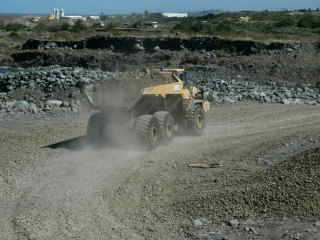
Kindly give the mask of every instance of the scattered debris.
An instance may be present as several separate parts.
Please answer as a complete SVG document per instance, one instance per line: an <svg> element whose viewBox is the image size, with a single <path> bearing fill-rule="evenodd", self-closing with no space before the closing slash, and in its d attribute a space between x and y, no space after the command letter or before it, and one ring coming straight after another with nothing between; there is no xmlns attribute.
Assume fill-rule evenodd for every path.
<svg viewBox="0 0 320 240"><path fill-rule="evenodd" d="M202 240L227 240L227 239L223 234L215 232L208 232L210 233L200 235L199 238Z"/></svg>
<svg viewBox="0 0 320 240"><path fill-rule="evenodd" d="M235 228L237 228L240 224L240 223L237 219L233 219L229 221L228 220L227 224L232 227Z"/></svg>
<svg viewBox="0 0 320 240"><path fill-rule="evenodd" d="M203 162L192 162L194 163L190 163L188 166L191 168L204 168L202 169L211 168L218 168L223 166L219 163L215 163Z"/></svg>
<svg viewBox="0 0 320 240"><path fill-rule="evenodd" d="M204 226L209 224L209 222L207 218L197 218L199 219L195 219L193 220L193 224L195 227L199 227Z"/></svg>
<svg viewBox="0 0 320 240"><path fill-rule="evenodd" d="M316 221L314 224L315 227L320 227L320 221Z"/></svg>
<svg viewBox="0 0 320 240"><path fill-rule="evenodd" d="M255 228L251 227L245 227L244 230L249 233L256 234L257 234L257 230L256 232Z"/></svg>

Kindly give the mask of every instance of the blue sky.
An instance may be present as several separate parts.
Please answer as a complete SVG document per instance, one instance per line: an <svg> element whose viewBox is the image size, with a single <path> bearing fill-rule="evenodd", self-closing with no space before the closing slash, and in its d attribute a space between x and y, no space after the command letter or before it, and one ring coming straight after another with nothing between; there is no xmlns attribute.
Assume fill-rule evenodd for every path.
<svg viewBox="0 0 320 240"><path fill-rule="evenodd" d="M209 9L237 10L242 9L246 9L250 10L255 9L275 9L288 8L292 9L301 8L320 8L320 0L0 0L0 12L10 12L33 13L48 13L53 7L65 8L66 13L98 13L102 12L109 13L117 13L140 12L144 10L155 11L195 11Z"/></svg>

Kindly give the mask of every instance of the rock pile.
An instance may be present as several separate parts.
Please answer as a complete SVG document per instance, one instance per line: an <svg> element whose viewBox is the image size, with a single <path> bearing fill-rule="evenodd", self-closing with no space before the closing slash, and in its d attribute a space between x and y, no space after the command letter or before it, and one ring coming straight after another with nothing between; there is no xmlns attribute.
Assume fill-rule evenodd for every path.
<svg viewBox="0 0 320 240"><path fill-rule="evenodd" d="M0 75L0 113L17 112L23 112L34 113L60 110L65 111L78 111L80 106L79 96L78 83L95 84L104 83L109 80L121 78L121 73L116 73L106 72L99 70L91 70L80 68L72 68L55 66L47 67L9 70L10 71ZM236 103L244 101L251 101L261 103L302 104L309 104L313 105L320 104L320 93L319 89L306 86L302 86L286 87L277 85L273 82L261 83L250 81L240 80L240 79L229 81L218 79L214 76L214 72L208 71L192 71L186 72L183 78L187 84L196 86L204 91L204 98L214 103ZM126 79L137 79L132 84L137 85L138 81L145 78L145 73L131 72L126 72ZM131 84L130 81L125 84Z"/></svg>
<svg viewBox="0 0 320 240"><path fill-rule="evenodd" d="M0 112L5 113L15 112L36 113L43 111L51 111L55 110L70 111L78 111L80 104L78 96L74 93L77 91L76 87L79 82L89 84L109 80L113 78L113 73L100 71L101 70L90 70L79 68L64 68L57 66L51 66L53 67L21 69L16 69L5 74L0 75Z"/></svg>
<svg viewBox="0 0 320 240"><path fill-rule="evenodd" d="M212 102L219 103L237 103L243 101L252 101L260 103L270 103L293 104L309 104L313 105L320 104L320 90L306 85L289 87L280 86L273 82L257 83L257 82L241 80L233 80L228 82L224 80L215 78L213 74L201 72L189 72L185 74L184 78L187 83L199 87L204 93L205 98Z"/></svg>
<svg viewBox="0 0 320 240"><path fill-rule="evenodd" d="M76 86L78 82L94 83L98 81L103 81L111 79L113 76L113 74L109 72L105 72L98 70L89 70L81 68L69 68L65 67L63 68L55 66L47 68L39 68L19 69L13 72L4 75L0 75L0 92L10 92L10 91L22 88L29 89L39 89L47 93L59 90L64 90L69 89Z"/></svg>

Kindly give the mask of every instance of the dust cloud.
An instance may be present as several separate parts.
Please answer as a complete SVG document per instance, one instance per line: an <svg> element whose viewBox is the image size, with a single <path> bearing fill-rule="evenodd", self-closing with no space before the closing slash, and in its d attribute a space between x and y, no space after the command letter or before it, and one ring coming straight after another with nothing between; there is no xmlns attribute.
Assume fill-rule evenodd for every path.
<svg viewBox="0 0 320 240"><path fill-rule="evenodd" d="M42 239L46 238L55 239L66 239L66 237L81 235L80 239L90 239L89 235L102 230L97 228L102 224L106 224L110 229L109 222L111 217L107 212L106 203L104 193L124 174L128 174L126 169L135 170L134 159L141 157L144 153L140 151L113 149L106 149L100 150L88 148L78 152L74 152L66 151L56 158L47 160L42 162L34 168L26 170L21 176L17 178L17 189L21 194L13 210L14 216L12 216L15 229L15 232L32 237L32 239ZM97 219L100 214L104 215L105 219ZM96 221L100 224L94 223Z"/></svg>

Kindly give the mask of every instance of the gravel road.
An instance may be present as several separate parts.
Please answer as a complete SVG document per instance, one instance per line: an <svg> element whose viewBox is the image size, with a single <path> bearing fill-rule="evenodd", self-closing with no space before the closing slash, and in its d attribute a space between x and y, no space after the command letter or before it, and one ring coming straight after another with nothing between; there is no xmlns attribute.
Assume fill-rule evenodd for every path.
<svg viewBox="0 0 320 240"><path fill-rule="evenodd" d="M277 163L279 148L282 154L294 154L317 145L320 131L320 112L318 106L241 104L243 105L223 105L215 107L209 115L209 125L204 137L177 137L170 145L161 147L151 152L143 152L133 148L119 149L110 148L94 149L87 146L78 151L62 148L51 149L44 146L85 134L87 116L75 117L63 117L44 119L20 119L0 121L0 162L1 166L0 185L0 239L31 239L35 240L56 239L193 239L192 232L196 232L191 226L194 219L205 215L200 199L207 200L206 196L216 192L223 192L240 186L243 179L271 167L260 160L266 155L273 165ZM252 217L264 217L248 211L246 215L241 215L241 210L235 211L212 209L207 217L211 225L220 228L220 224L235 215L241 219ZM210 169L192 169L187 164L204 161L218 166ZM301 146L294 144L294 151L290 143L296 143L298 139L303 139ZM254 239L268 239L265 234ZM233 235L229 233L229 239L236 239ZM272 217L277 214L271 214L266 217Z"/></svg>

